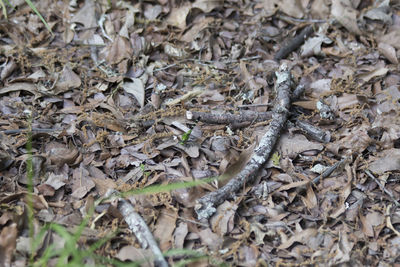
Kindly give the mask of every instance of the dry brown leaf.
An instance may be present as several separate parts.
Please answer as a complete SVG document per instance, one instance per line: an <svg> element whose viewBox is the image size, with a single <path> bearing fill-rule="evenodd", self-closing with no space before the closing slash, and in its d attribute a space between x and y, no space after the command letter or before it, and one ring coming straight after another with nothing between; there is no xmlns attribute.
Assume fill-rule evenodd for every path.
<svg viewBox="0 0 400 267"><path fill-rule="evenodd" d="M371 172L381 175L386 172L389 171L393 171L400 170L400 149L392 148L394 149L387 150L382 153L380 153L380 157L378 154L378 158L371 163L370 163L368 167Z"/></svg>
<svg viewBox="0 0 400 267"><path fill-rule="evenodd" d="M12 259L16 246L17 233L18 233L17 229L17 225L16 223L12 223L12 224L3 228L2 229L0 235L0 266L12 266Z"/></svg>
<svg viewBox="0 0 400 267"><path fill-rule="evenodd" d="M282 0L277 2L281 11L289 16L297 18L302 18L304 15L304 10L302 4L300 0Z"/></svg>
<svg viewBox="0 0 400 267"><path fill-rule="evenodd" d="M180 222L176 228L174 232L174 248L181 249L182 249L184 245L185 239L188 233L188 227L187 223L183 222Z"/></svg>
<svg viewBox="0 0 400 267"><path fill-rule="evenodd" d="M236 211L238 207L236 204L226 201L219 206L218 205L217 212L211 217L210 222L210 224L214 232L216 233L221 237L233 230L234 224L234 218Z"/></svg>
<svg viewBox="0 0 400 267"><path fill-rule="evenodd" d="M376 77L382 76L386 75L389 70L389 69L385 67L380 67L382 68L377 68L369 72L365 73L359 75L359 78L366 82L367 82Z"/></svg>
<svg viewBox="0 0 400 267"><path fill-rule="evenodd" d="M361 32L357 24L357 12L352 6L352 4L350 0L332 0L331 13L332 16L344 27L352 33L353 33L360 36Z"/></svg>
<svg viewBox="0 0 400 267"><path fill-rule="evenodd" d="M81 84L81 81L79 76L70 68L68 64L66 65L65 65L55 86L54 90L55 94L59 94L74 88L78 88Z"/></svg>
<svg viewBox="0 0 400 267"><path fill-rule="evenodd" d="M318 232L318 230L313 228L308 228L310 229L306 229L300 232L295 233L294 236L290 237L287 241L278 246L278 249L286 249L293 245L295 242L304 243L310 238L315 236Z"/></svg>
<svg viewBox="0 0 400 267"><path fill-rule="evenodd" d="M10 92L21 91L26 91L36 96L34 97L37 98L41 96L42 95L39 91L36 85L35 85L31 83L13 83L9 85L1 88L0 89L0 95L2 95Z"/></svg>
<svg viewBox="0 0 400 267"><path fill-rule="evenodd" d="M122 60L131 58L133 53L132 47L128 39L119 35L118 35L108 47L107 46L106 53L106 60L111 64L117 64L121 62Z"/></svg>
<svg viewBox="0 0 400 267"><path fill-rule="evenodd" d="M302 197L303 202L306 206L308 210L312 210L313 209L318 205L317 198L313 190L311 185L309 183L307 186L307 192L306 197Z"/></svg>
<svg viewBox="0 0 400 267"><path fill-rule="evenodd" d="M135 262L141 262L141 266L151 267L155 265L151 259L153 256L152 252L148 249L140 249L133 246L128 245L121 248L118 252L115 257L120 260L123 261L127 261L127 260Z"/></svg>
<svg viewBox="0 0 400 267"><path fill-rule="evenodd" d="M179 6L180 7L173 7L167 19L167 23L171 25L179 28L183 30L186 26L186 18L192 6L189 2L184 2L184 4Z"/></svg>
<svg viewBox="0 0 400 267"><path fill-rule="evenodd" d="M159 241L160 250L165 251L169 249L172 248L173 244L173 233L175 229L176 225L177 217L178 217L177 210L173 210L165 208L163 208L159 216L156 223L154 232L153 232L155 239L156 237Z"/></svg>
<svg viewBox="0 0 400 267"><path fill-rule="evenodd" d="M202 243L203 243L208 246L211 250L215 251L219 249L222 244L223 239L222 241L221 237L214 233L212 231L210 228L206 228L206 229L200 231L198 234L200 236Z"/></svg>
<svg viewBox="0 0 400 267"><path fill-rule="evenodd" d="M389 44L381 42L380 42L378 46L378 50L392 63L394 64L398 64L398 59L397 57L395 48Z"/></svg>
<svg viewBox="0 0 400 267"><path fill-rule="evenodd" d="M144 85L141 79L137 78L133 78L130 83L126 81L122 84L122 88L128 93L132 94L136 99L141 107L145 106L144 105L145 95L145 90Z"/></svg>

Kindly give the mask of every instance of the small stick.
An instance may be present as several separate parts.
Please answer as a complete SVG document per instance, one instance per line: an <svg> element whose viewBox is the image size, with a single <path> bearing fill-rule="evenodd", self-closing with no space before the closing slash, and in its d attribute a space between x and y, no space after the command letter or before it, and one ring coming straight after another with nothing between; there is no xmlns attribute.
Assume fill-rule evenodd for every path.
<svg viewBox="0 0 400 267"><path fill-rule="evenodd" d="M34 128L30 129L28 128L24 128L22 129L16 129L4 130L0 130L0 132L9 135L14 134L27 133L31 131L33 133L48 133L58 131L63 131L59 129L43 128Z"/></svg>
<svg viewBox="0 0 400 267"><path fill-rule="evenodd" d="M278 18L283 20L285 21L292 22L309 23L323 23L327 22L326 20L316 19L300 19L291 17L284 15L278 15Z"/></svg>
<svg viewBox="0 0 400 267"><path fill-rule="evenodd" d="M313 139L318 141L320 142L327 143L330 141L331 137L331 135L329 131L324 131L321 129L320 128L301 120L297 120L296 123L297 126L302 130L309 136Z"/></svg>
<svg viewBox="0 0 400 267"><path fill-rule="evenodd" d="M380 182L368 169L364 171L370 178L374 180L377 185L379 186L382 191L388 195L398 208L400 205L400 203L396 200L394 196L390 191L386 189L384 185L380 183Z"/></svg>
<svg viewBox="0 0 400 267"><path fill-rule="evenodd" d="M327 169L321 174L313 179L312 182L313 184L317 184L321 178L323 179L328 177L339 167L344 163L346 162L347 158L345 158L338 162L337 162L333 165Z"/></svg>
<svg viewBox="0 0 400 267"><path fill-rule="evenodd" d="M208 123L215 124L228 124L246 122L257 122L264 121L268 120L272 118L272 112L261 112L247 111L243 111L239 114L221 113L223 114L214 114L206 112L187 111L186 117L191 120L196 120Z"/></svg>
<svg viewBox="0 0 400 267"><path fill-rule="evenodd" d="M287 57L290 53L298 48L314 31L313 25L306 26L299 34L285 44L283 46L276 54L274 58L277 62L278 61Z"/></svg>
<svg viewBox="0 0 400 267"><path fill-rule="evenodd" d="M141 246L145 249L149 247L153 253L155 257L155 266L168 267L168 264L164 257L153 236L150 230L147 225L143 219L134 209L131 203L126 200L122 198L119 198L117 207L124 219L128 225L130 230L134 233L139 242ZM109 198L113 195L117 195L120 193L114 189L110 189L105 193L105 198Z"/></svg>
<svg viewBox="0 0 400 267"><path fill-rule="evenodd" d="M269 112L258 112L246 110L247 111L241 111L240 114L229 114L231 113L213 114L208 112L188 111L187 110L186 115L187 119L196 121L201 121L206 123L217 124L229 124L236 125L240 123L244 123L247 122L251 123L265 121L272 119L273 112L267 111ZM292 101L299 98L302 93L303 93L304 89L304 85L298 85L293 92L291 99ZM250 106L257 106L257 104L253 104L255 105Z"/></svg>
<svg viewBox="0 0 400 267"><path fill-rule="evenodd" d="M286 64L282 64L276 74L277 75L277 79L275 88L277 92L275 103L272 116L272 120L260 142L257 148L255 149L251 158L244 168L232 179L225 185L217 190L202 197L196 201L195 210L199 219L209 219L216 211L216 207L240 189L241 189L246 182L251 180L268 159L272 151L281 131L284 127L289 116L290 102L290 95L293 84L291 73Z"/></svg>

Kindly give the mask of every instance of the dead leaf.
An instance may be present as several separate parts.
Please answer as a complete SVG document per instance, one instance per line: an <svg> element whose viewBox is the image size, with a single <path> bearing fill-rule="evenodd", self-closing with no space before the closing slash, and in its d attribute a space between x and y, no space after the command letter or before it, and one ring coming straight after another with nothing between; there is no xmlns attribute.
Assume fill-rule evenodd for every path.
<svg viewBox="0 0 400 267"><path fill-rule="evenodd" d="M122 60L131 58L133 53L132 47L130 43L125 37L119 35L117 36L116 36L112 43L106 48L106 60L111 64L117 64L121 62Z"/></svg>
<svg viewBox="0 0 400 267"><path fill-rule="evenodd" d="M12 264L12 258L16 247L17 231L17 225L16 223L12 223L12 224L3 228L2 229L0 235L0 266L11 266Z"/></svg>
<svg viewBox="0 0 400 267"><path fill-rule="evenodd" d="M280 10L289 16L297 18L302 18L304 15L304 10L300 0L281 0L283 1L278 1L278 4L280 8Z"/></svg>
<svg viewBox="0 0 400 267"><path fill-rule="evenodd" d="M159 239L160 249L163 251L165 251L171 248L172 248L173 233L175 229L177 217L178 217L177 210L173 210L165 208L161 212L160 216L157 220L155 227L155 231L153 233L155 238Z"/></svg>
<svg viewBox="0 0 400 267"><path fill-rule="evenodd" d="M308 38L305 42L301 48L301 56L303 57L307 57L315 55L317 56L322 55L321 46L323 44L331 44L332 42L333 41L326 36L322 34L317 34L317 36L316 37Z"/></svg>
<svg viewBox="0 0 400 267"><path fill-rule="evenodd" d="M376 77L382 76L386 75L389 70L389 69L385 67L380 67L382 68L377 68L369 72L362 74L359 75L359 78L363 80L365 82L367 82Z"/></svg>
<svg viewBox="0 0 400 267"><path fill-rule="evenodd" d="M352 33L353 33L360 36L361 32L357 24L357 11L353 8L351 3L350 0L332 0L331 13L332 16L344 27Z"/></svg>
<svg viewBox="0 0 400 267"><path fill-rule="evenodd" d="M216 234L212 232L210 228L206 228L206 229L200 231L198 234L200 237L203 243L207 245L211 250L215 251L219 249L222 244L222 242L223 240Z"/></svg>
<svg viewBox="0 0 400 267"><path fill-rule="evenodd" d="M389 44L381 42L380 42L378 46L378 50L392 63L394 64L398 64L398 59L396 55L396 51L394 47Z"/></svg>
<svg viewBox="0 0 400 267"><path fill-rule="evenodd" d="M141 262L141 266L151 267L154 266L153 262L151 259L153 256L152 252L148 249L140 249L133 246L127 245L129 246L125 246L120 249L115 257L120 260L122 261L126 261L128 260L134 262Z"/></svg>
<svg viewBox="0 0 400 267"><path fill-rule="evenodd" d="M380 157L379 157L371 163L370 163L368 167L370 171L374 172L373 173L381 175L388 171L395 171L400 169L400 149L392 148L394 149L387 150L382 153Z"/></svg>
<svg viewBox="0 0 400 267"><path fill-rule="evenodd" d="M188 227L187 223L183 222L182 222L180 223L179 223L174 232L174 248L181 249L183 248L185 239L188 233Z"/></svg>
<svg viewBox="0 0 400 267"><path fill-rule="evenodd" d="M133 95L136 99L141 107L145 106L144 105L145 97L145 90L144 85L141 79L137 78L133 78L132 81L133 82L125 82L122 84L122 88L127 92Z"/></svg>
<svg viewBox="0 0 400 267"><path fill-rule="evenodd" d="M55 94L59 94L74 88L78 88L81 84L81 81L79 76L70 68L68 64L64 66L63 70L60 75L60 77L57 82L54 89L55 93Z"/></svg>
<svg viewBox="0 0 400 267"><path fill-rule="evenodd" d="M309 228L299 232L295 233L295 235L291 237L285 242L278 246L278 249L286 249L293 245L295 242L304 243L310 238L315 236L318 232L318 230L313 228Z"/></svg>
<svg viewBox="0 0 400 267"><path fill-rule="evenodd" d="M227 201L218 206L217 211L211 218L210 221L211 226L213 230L213 232L215 232L221 237L222 237L227 233L233 230L234 224L234 218L236 211L238 207L237 205Z"/></svg>

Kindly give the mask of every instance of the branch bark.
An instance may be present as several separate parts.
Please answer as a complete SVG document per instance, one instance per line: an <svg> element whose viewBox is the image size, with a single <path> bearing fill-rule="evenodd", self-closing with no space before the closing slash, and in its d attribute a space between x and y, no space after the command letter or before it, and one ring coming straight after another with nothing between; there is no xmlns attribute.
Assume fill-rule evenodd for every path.
<svg viewBox="0 0 400 267"><path fill-rule="evenodd" d="M278 60L286 58L291 52L295 50L303 44L304 42L314 31L313 25L308 25L310 26L305 27L301 32L292 39L283 45L283 46L276 54L274 58L274 59L278 61Z"/></svg>
<svg viewBox="0 0 400 267"><path fill-rule="evenodd" d="M235 192L242 188L246 181L250 181L255 175L258 170L262 167L269 157L272 151L281 131L285 126L289 113L291 97L290 96L293 85L292 77L287 65L283 63L276 74L277 78L275 89L277 94L274 107L272 114L272 120L266 132L260 141L259 145L255 150L250 160L238 175L232 179L224 186L215 191L208 194L198 199L195 206L195 210L199 219L207 219L213 215L216 211L216 207L228 198L232 197Z"/></svg>
<svg viewBox="0 0 400 267"><path fill-rule="evenodd" d="M135 211L133 206L126 200L122 198L119 198L117 207L120 212L128 225L130 230L134 233L140 244L143 249L149 248L153 253L155 258L154 263L155 266L164 267L168 267L168 263L163 256L161 251L150 230L145 222L141 216ZM113 195L118 195L119 192L110 188L105 195L106 198L110 197Z"/></svg>

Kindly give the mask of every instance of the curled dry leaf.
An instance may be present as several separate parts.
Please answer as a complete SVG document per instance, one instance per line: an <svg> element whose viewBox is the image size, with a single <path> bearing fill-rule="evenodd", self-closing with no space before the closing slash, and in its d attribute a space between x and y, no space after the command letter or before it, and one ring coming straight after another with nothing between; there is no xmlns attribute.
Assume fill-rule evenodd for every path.
<svg viewBox="0 0 400 267"><path fill-rule="evenodd" d="M145 106L144 105L145 97L145 90L144 85L141 79L137 78L133 78L132 80L131 78L131 82L127 82L127 81L122 84L122 88L127 92L133 95L136 99L141 107Z"/></svg>
<svg viewBox="0 0 400 267"><path fill-rule="evenodd" d="M32 167L32 171L31 175L33 185L37 185L41 182L45 175L46 171L46 159L44 156L40 155L35 155L31 157L28 156L30 155L25 155L21 164L19 168L19 175L18 182L23 183L21 184L27 185L29 181L28 176L29 175L27 169L29 159L31 162Z"/></svg>
<svg viewBox="0 0 400 267"><path fill-rule="evenodd" d="M46 151L48 154L49 159L51 163L52 164L60 167L64 165L65 164L70 165L79 164L79 161L83 159L82 158L77 148L71 148L71 149L66 147L62 144L56 142L52 142L46 145Z"/></svg>
<svg viewBox="0 0 400 267"><path fill-rule="evenodd" d="M12 224L3 228L2 229L0 235L0 266L11 266L12 258L14 252L16 247L17 232L17 225L16 223L12 223Z"/></svg>
<svg viewBox="0 0 400 267"><path fill-rule="evenodd" d="M116 256L116 258L122 261L124 261L141 262L141 266L150 267L154 266L153 262L150 260L153 256L152 252L148 249L141 249L137 248L134 246L129 245L121 248L118 252Z"/></svg>
<svg viewBox="0 0 400 267"><path fill-rule="evenodd" d="M332 3L331 11L331 15L344 27L352 33L353 33L360 36L361 32L357 24L357 11L354 9L350 0L333 0Z"/></svg>
<svg viewBox="0 0 400 267"><path fill-rule="evenodd" d="M396 51L393 46L390 45L382 42L380 42L378 46L378 49L390 62L394 64L398 64L398 59L396 53Z"/></svg>
<svg viewBox="0 0 400 267"><path fill-rule="evenodd" d="M65 65L63 70L60 75L59 79L58 79L54 89L54 91L56 95L64 92L74 88L78 88L81 84L81 81L79 76L67 65Z"/></svg>

